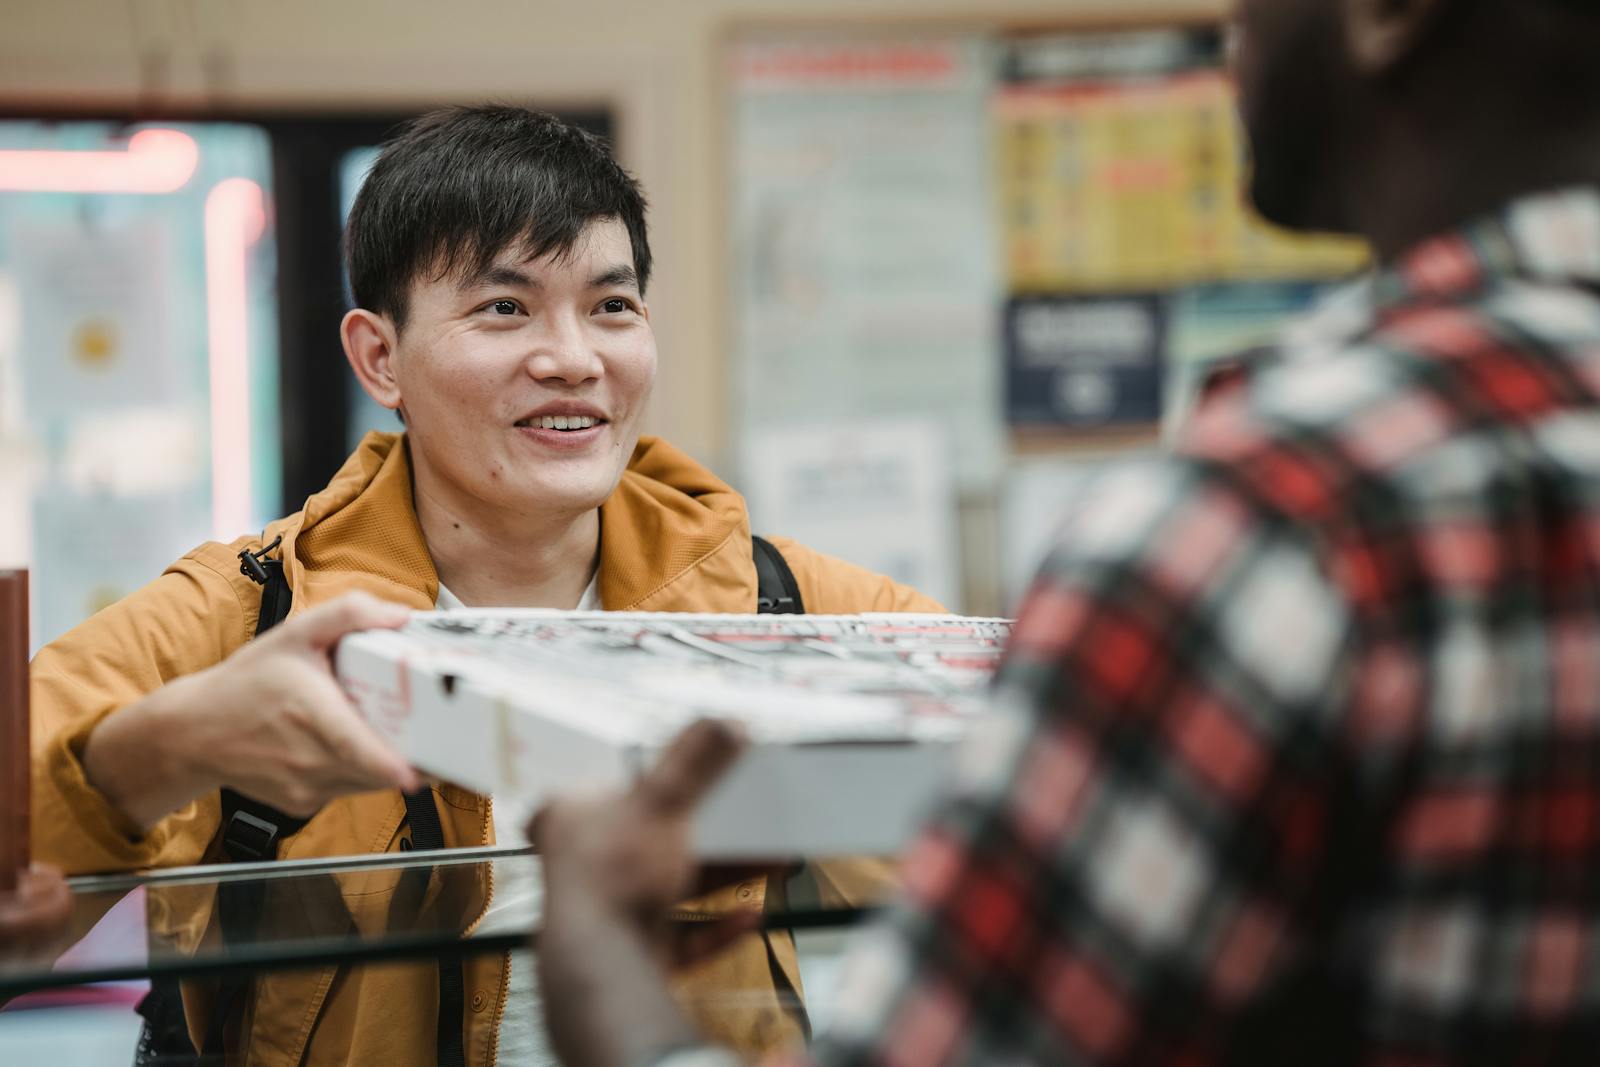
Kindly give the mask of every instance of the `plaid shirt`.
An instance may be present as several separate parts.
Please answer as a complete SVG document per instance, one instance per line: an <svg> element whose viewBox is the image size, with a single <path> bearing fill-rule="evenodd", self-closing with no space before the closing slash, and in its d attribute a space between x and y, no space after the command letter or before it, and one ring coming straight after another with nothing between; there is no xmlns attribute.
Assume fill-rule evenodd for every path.
<svg viewBox="0 0 1600 1067"><path fill-rule="evenodd" d="M835 1002L836 1026L812 1050L829 1067L1036 1063L1543 1063L1600 1057L1600 190L1576 191L1518 201L1500 217L1425 244L1393 268L1338 296L1202 407L1177 454L1105 477L1065 531L1022 610L998 693L1013 709L970 752L957 796L907 859L907 899L858 942Z"/></svg>

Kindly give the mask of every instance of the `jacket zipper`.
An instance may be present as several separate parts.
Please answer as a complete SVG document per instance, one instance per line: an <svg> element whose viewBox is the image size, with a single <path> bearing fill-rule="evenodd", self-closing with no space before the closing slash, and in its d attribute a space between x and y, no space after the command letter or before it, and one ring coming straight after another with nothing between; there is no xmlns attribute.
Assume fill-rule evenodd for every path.
<svg viewBox="0 0 1600 1067"><path fill-rule="evenodd" d="M502 965L495 1007L491 1020L490 1031L492 1038L488 1048L487 1066L492 1067L497 1063L499 1031L509 991L510 970L512 965L511 954L508 950L502 957ZM487 911L494 894L494 872L493 861L489 861L487 876L488 889L483 913L468 927L468 933L475 928ZM492 818L493 797L487 796L480 837L481 843L487 845Z"/></svg>
<svg viewBox="0 0 1600 1067"><path fill-rule="evenodd" d="M494 1036L494 1040L489 1049L488 1066L493 1067L497 1063L498 1053L498 1038L506 1004L508 999L510 972L512 964L511 953L508 951L503 954L501 979L495 1007L491 1022L491 1030Z"/></svg>

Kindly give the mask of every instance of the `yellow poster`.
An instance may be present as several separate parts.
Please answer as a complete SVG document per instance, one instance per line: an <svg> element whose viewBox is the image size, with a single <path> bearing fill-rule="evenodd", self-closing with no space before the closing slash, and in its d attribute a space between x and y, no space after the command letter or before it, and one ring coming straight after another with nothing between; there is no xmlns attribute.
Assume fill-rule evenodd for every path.
<svg viewBox="0 0 1600 1067"><path fill-rule="evenodd" d="M1359 269L1366 259L1362 245L1349 240L1298 238L1266 226L1247 212L1243 203L1244 155L1237 126L1231 86L1219 71L1195 71L1166 78L1008 87L996 97L998 180L1009 283L1013 293L1161 289L1198 282L1250 278L1339 276Z"/></svg>

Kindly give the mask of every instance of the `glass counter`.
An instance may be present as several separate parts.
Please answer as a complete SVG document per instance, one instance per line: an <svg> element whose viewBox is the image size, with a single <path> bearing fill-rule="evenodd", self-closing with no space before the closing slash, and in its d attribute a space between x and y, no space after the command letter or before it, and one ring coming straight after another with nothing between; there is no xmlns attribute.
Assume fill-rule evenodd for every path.
<svg viewBox="0 0 1600 1067"><path fill-rule="evenodd" d="M72 926L50 945L28 955L0 954L0 1005L22 995L89 985L146 980L158 991L197 981L212 990L239 986L271 972L306 971L337 964L346 974L401 961L448 960L517 952L517 960L531 961L537 949L542 893L539 857L526 847L487 848L176 868L70 879L74 906ZM805 869L767 894L765 929L793 931L811 1021L815 1023L836 969L844 928L856 924L873 909L817 890L817 880ZM507 1020L521 1015L542 1032L536 1000L523 986L504 1007ZM722 1010L715 984L701 990L701 1017Z"/></svg>

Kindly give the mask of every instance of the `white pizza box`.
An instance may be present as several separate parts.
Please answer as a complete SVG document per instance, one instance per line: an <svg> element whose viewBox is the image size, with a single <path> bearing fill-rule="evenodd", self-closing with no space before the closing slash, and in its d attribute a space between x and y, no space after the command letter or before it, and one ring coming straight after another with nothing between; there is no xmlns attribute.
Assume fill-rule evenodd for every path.
<svg viewBox="0 0 1600 1067"><path fill-rule="evenodd" d="M553 793L623 785L649 765L685 725L704 716L739 720L750 738L749 749L706 799L694 827L696 852L710 858L894 854L908 843L953 769L956 747L985 713L984 691L1009 628L1006 621L945 616L771 616L479 610L419 614L403 629L350 635L337 647L336 672L358 710L420 770L528 810Z"/></svg>

